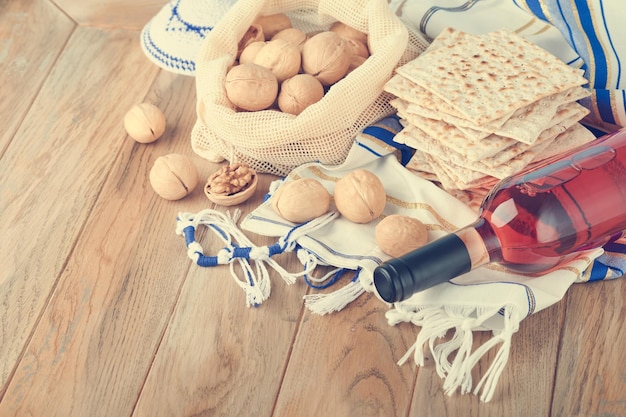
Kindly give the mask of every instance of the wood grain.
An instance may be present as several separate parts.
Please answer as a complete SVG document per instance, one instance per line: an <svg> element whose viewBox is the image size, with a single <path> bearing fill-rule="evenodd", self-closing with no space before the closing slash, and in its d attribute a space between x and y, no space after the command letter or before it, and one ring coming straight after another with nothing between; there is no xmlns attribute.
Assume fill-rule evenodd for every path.
<svg viewBox="0 0 626 417"><path fill-rule="evenodd" d="M482 403L476 395L471 394L461 395L458 391L449 396L444 393L441 388L443 382L437 374L432 359L420 372L417 381L411 416L457 415L472 416L497 416L510 415L521 416L526 415L546 416L550 415L551 398L553 386L553 370L556 365L556 356L558 351L561 330L560 326L564 311L564 304L558 304L524 320L521 324L519 331L514 335L508 364L500 378L494 397L489 403ZM492 363L496 352L499 346L496 346L478 363L472 374L475 386ZM474 349L491 339L491 332L474 332ZM509 398L517 398L512 403Z"/></svg>
<svg viewBox="0 0 626 417"><path fill-rule="evenodd" d="M115 151L110 156L117 161L101 190L100 197L60 278L54 294L28 347L0 407L0 415L45 415L49 410L46 398L57 398L54 409L60 416L118 416L130 414L175 302L187 268L178 268L179 243L173 239L173 204L154 204L161 201L147 184L147 174L159 148L136 144L120 132L116 135L122 151L118 158ZM165 108L168 117L175 120L167 109L170 104L177 113L193 90L188 81L165 74L156 84L147 100ZM189 144L182 140L176 142L175 150L188 151ZM118 124L123 114L117 114L109 129ZM87 151L90 160L97 160L94 150ZM106 53L106 48L99 48L100 53ZM107 41L114 48L115 42Z"/></svg>
<svg viewBox="0 0 626 417"><path fill-rule="evenodd" d="M415 329L410 326L389 327L383 315L387 308L371 295L366 295L354 305L348 307L344 314L318 316L307 313L296 340L274 415L278 417L286 417L305 414L310 416L325 415L350 416L406 416L408 411L415 378L415 368L410 366L400 367L395 364L406 352L415 339Z"/></svg>
<svg viewBox="0 0 626 417"><path fill-rule="evenodd" d="M141 29L164 5L168 3L168 0L137 0L133 1L113 0L104 1L100 0L54 0L55 3L76 22L81 25L115 28Z"/></svg>
<svg viewBox="0 0 626 417"><path fill-rule="evenodd" d="M623 280L575 286L571 289L567 301L567 315L564 322L563 338L560 349L552 411L552 416L593 417L626 416L626 357L624 353L626 345L626 327L624 323L626 316L626 286Z"/></svg>
<svg viewBox="0 0 626 417"><path fill-rule="evenodd" d="M10 142L57 59L75 26L73 22L49 2L41 0L25 0L20 2L12 1L0 2L0 80L2 87L2 100L0 100L0 113L3 117L3 128L0 132L0 157Z"/></svg>
<svg viewBox="0 0 626 417"><path fill-rule="evenodd" d="M492 401L483 405L475 395L445 395L430 358L423 369L396 363L413 343L420 328L405 323L391 328L384 317L387 307L371 296L363 296L340 313L318 317L303 307L302 295L313 292L300 282L290 287L272 273L272 297L258 308L245 308L244 297L226 267L199 268L187 257L183 238L175 234L177 212L217 208L204 197L200 186L179 202L161 200L151 189L146 177L156 157L172 152L188 154L199 169L201 182L219 166L193 154L189 137L196 118L195 79L161 71L141 53L138 31L166 0L123 3L118 0L26 0L0 2L0 79L3 83L0 117L0 249L0 417L154 417L239 416L284 417L334 416L626 417L625 280L575 285L561 302L524 320L514 338L509 360ZM128 139L121 122L129 106L142 101L155 103L166 113L167 130L158 142L144 146ZM259 205L274 176L262 175L255 197L239 207L244 215ZM220 248L218 241L207 229L197 234L209 255ZM300 266L293 253L276 258L286 269L297 270ZM478 364L473 375L477 381L494 358L493 350ZM489 339L489 333L475 332L475 347ZM250 234L257 245L273 243L274 239Z"/></svg>
<svg viewBox="0 0 626 417"><path fill-rule="evenodd" d="M272 274L272 297L257 308L246 307L243 292L233 281L226 266L204 269L193 265L182 290L178 304L143 390L134 415L150 417L165 416L271 416L275 400L282 383L284 372L303 308L302 297L306 290L301 283L289 286L276 274ZM216 254L220 247L209 243L213 234L207 231L200 241L205 243L205 254ZM268 178L264 178L251 202L258 204L268 185ZM255 240L256 245L268 245L274 243L276 239L260 238ZM297 260L292 259L282 264L288 269L297 270ZM168 390L164 392L163 381L168 381ZM242 207L250 211L252 205ZM205 208L194 204L197 210Z"/></svg>
<svg viewBox="0 0 626 417"><path fill-rule="evenodd" d="M46 304L68 259L115 160L120 146L125 139L120 121L125 111L137 98L144 95L157 71L146 61L137 45L135 33L102 31L87 28L76 30L0 162L2 189L0 227L4 236L0 241L0 315L2 342L0 346L0 385L4 390L7 380ZM98 264L96 255L86 265ZM102 67L101 62L110 62L110 66Z"/></svg>

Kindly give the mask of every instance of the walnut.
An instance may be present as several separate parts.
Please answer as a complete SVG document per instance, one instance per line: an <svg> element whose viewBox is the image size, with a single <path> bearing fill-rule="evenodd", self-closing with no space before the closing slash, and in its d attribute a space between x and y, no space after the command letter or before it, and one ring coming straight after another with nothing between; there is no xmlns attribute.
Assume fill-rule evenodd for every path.
<svg viewBox="0 0 626 417"><path fill-rule="evenodd" d="M236 106L243 110L254 111L262 110L266 109L272 105L276 99L278 94L278 80L271 70L259 65L250 63L233 66L227 73L225 84L226 93L229 100Z"/></svg>
<svg viewBox="0 0 626 417"><path fill-rule="evenodd" d="M310 38L304 43L301 54L301 63L303 72L313 75L325 86L330 86L345 76L349 70L351 53L347 48L347 43L343 38L334 32L324 31Z"/></svg>
<svg viewBox="0 0 626 417"><path fill-rule="evenodd" d="M253 63L269 69L276 77L279 83L299 73L301 62L301 55L297 46L287 40L281 39L275 39L265 43L263 47L257 52L254 58Z"/></svg>
<svg viewBox="0 0 626 417"><path fill-rule="evenodd" d="M275 35L279 32L285 29L292 27L291 21L289 17L283 13L270 14L272 15L259 16L255 19L253 23L261 26L266 39L267 40L271 39Z"/></svg>
<svg viewBox="0 0 626 417"><path fill-rule="evenodd" d="M252 183L253 177L257 174L247 164L239 163L236 163L224 166L219 170L212 174L208 179L205 187L206 191L214 195L232 195L245 189L248 185Z"/></svg>
<svg viewBox="0 0 626 417"><path fill-rule="evenodd" d="M321 100L324 95L324 87L315 77L309 74L298 74L283 82L278 97L278 105L281 111L296 115L300 114L305 108Z"/></svg>
<svg viewBox="0 0 626 417"><path fill-rule="evenodd" d="M265 37L262 26L257 24L252 24L239 42L238 45L238 50L237 57L239 57L246 48L246 47L255 42L265 42Z"/></svg>
<svg viewBox="0 0 626 417"><path fill-rule="evenodd" d="M348 51L351 56L357 56L367 59L370 55L369 50L367 44L351 39L345 39L346 45Z"/></svg>
<svg viewBox="0 0 626 417"><path fill-rule="evenodd" d="M156 106L150 103L140 103L133 106L126 114L124 118L124 126L128 134L139 143L150 143L155 141L164 133L166 126L166 121L165 116L161 110Z"/></svg>
<svg viewBox="0 0 626 417"><path fill-rule="evenodd" d="M163 198L169 200L178 200L191 193L198 183L198 173L196 167L190 158L184 155L172 153L167 155L161 156L156 159L149 173L149 181L154 191Z"/></svg>
<svg viewBox="0 0 626 417"><path fill-rule="evenodd" d="M272 207L275 212L283 218L294 223L301 223L309 221L324 214L329 210L331 197L329 193L323 185L317 180L313 178L301 178L281 185L272 197Z"/></svg>
<svg viewBox="0 0 626 417"><path fill-rule="evenodd" d="M265 45L265 41L259 41L248 44L242 52L239 58L239 64L246 64L253 63L255 58L258 53L263 47Z"/></svg>
<svg viewBox="0 0 626 417"><path fill-rule="evenodd" d="M386 204L386 194L384 186L380 180L373 172L362 169L358 169L348 173L337 182L334 189L334 198L337 209L341 214L349 220L356 223L367 223L379 217L382 213Z"/></svg>
<svg viewBox="0 0 626 417"><path fill-rule="evenodd" d="M329 30L336 33L342 37L347 39L351 39L367 44L368 38L367 34L356 29L342 22L337 21L332 24Z"/></svg>
<svg viewBox="0 0 626 417"><path fill-rule="evenodd" d="M288 28L279 32L273 36L271 40L282 39L287 41L291 43L297 47L300 52L305 42L308 38L307 34L300 30L295 28Z"/></svg>
<svg viewBox="0 0 626 417"><path fill-rule="evenodd" d="M386 254L393 257L398 257L425 245L428 240L428 229L421 221L416 218L397 214L393 214L386 217L377 224L375 228L375 237L378 247Z"/></svg>

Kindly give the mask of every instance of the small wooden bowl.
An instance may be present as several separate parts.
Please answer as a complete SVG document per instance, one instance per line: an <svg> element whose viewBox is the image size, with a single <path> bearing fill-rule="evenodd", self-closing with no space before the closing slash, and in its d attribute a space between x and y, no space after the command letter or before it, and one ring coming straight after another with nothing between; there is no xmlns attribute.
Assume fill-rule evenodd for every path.
<svg viewBox="0 0 626 417"><path fill-rule="evenodd" d="M211 194L207 189L206 183L205 185L204 192L207 198L214 203L224 206L231 206L239 204L244 202L250 198L254 193L257 187L258 183L258 174L254 174L252 181L246 188L239 192L235 193L231 195L219 195Z"/></svg>

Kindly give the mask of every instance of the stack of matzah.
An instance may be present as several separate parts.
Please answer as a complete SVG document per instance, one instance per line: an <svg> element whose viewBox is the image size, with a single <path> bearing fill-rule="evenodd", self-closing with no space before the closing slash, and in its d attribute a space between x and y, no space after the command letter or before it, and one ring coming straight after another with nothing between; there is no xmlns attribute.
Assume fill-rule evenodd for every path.
<svg viewBox="0 0 626 417"><path fill-rule="evenodd" d="M385 86L386 91L396 96L392 101L405 128L394 139L417 150L409 166L424 176L438 182L449 191L484 190L499 180L517 172L533 163L594 139L593 135L578 122L589 112L576 101L590 94L581 86L587 83L581 71L570 67L549 53L512 32L502 30L479 36L448 29L435 39L427 51L412 61L398 68L397 72Z"/></svg>

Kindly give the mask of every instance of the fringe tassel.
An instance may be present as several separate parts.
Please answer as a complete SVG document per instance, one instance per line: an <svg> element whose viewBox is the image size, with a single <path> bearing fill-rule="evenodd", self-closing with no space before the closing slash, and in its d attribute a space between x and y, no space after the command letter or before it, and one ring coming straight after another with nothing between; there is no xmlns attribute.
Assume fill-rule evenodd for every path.
<svg viewBox="0 0 626 417"><path fill-rule="evenodd" d="M287 284L294 284L297 278L311 273L317 267L317 258L307 255L298 249L297 239L326 224L338 215L335 211L306 223L294 227L276 243L270 246L256 247L236 225L241 213L237 208L233 214L207 209L196 214L190 213L178 213L176 233L185 236L188 257L194 261L198 266L206 267L229 264L231 275L235 281L244 291L246 295L246 302L248 306L257 306L270 297L271 289L267 265L276 270ZM225 246L214 256L206 256L201 245L195 239L195 233L198 225L205 225L221 239ZM290 273L271 257L277 254L298 250L298 257L304 265L303 271L296 273ZM234 266L236 262L243 273L243 277L239 276Z"/></svg>
<svg viewBox="0 0 626 417"><path fill-rule="evenodd" d="M312 312L316 314L323 315L339 311L362 295L365 291L359 280L359 271L357 271L354 278L344 287L336 291L326 294L312 294L304 296L305 306Z"/></svg>
<svg viewBox="0 0 626 417"><path fill-rule="evenodd" d="M499 312L500 308L487 309L442 307L427 307L415 310L403 309L403 305L396 305L395 309L387 312L386 316L390 325L395 325L401 322L410 322L421 327L415 343L399 361L399 365L404 364L413 353L416 365L424 367L424 345L428 345L434 360L437 374L444 379L443 389L448 396L459 390L463 395L472 391L472 379L471 372L474 367L486 353L499 344L501 345L493 361L473 391L477 396L482 389L481 401L487 402L492 399L499 379L508 361L512 336L518 329L520 320L512 314L510 306L504 308L504 326L502 330L494 333L492 338L472 352L473 331L478 330L485 321ZM456 331L451 339L444 342L436 343L451 330ZM449 361L454 353L454 359Z"/></svg>

